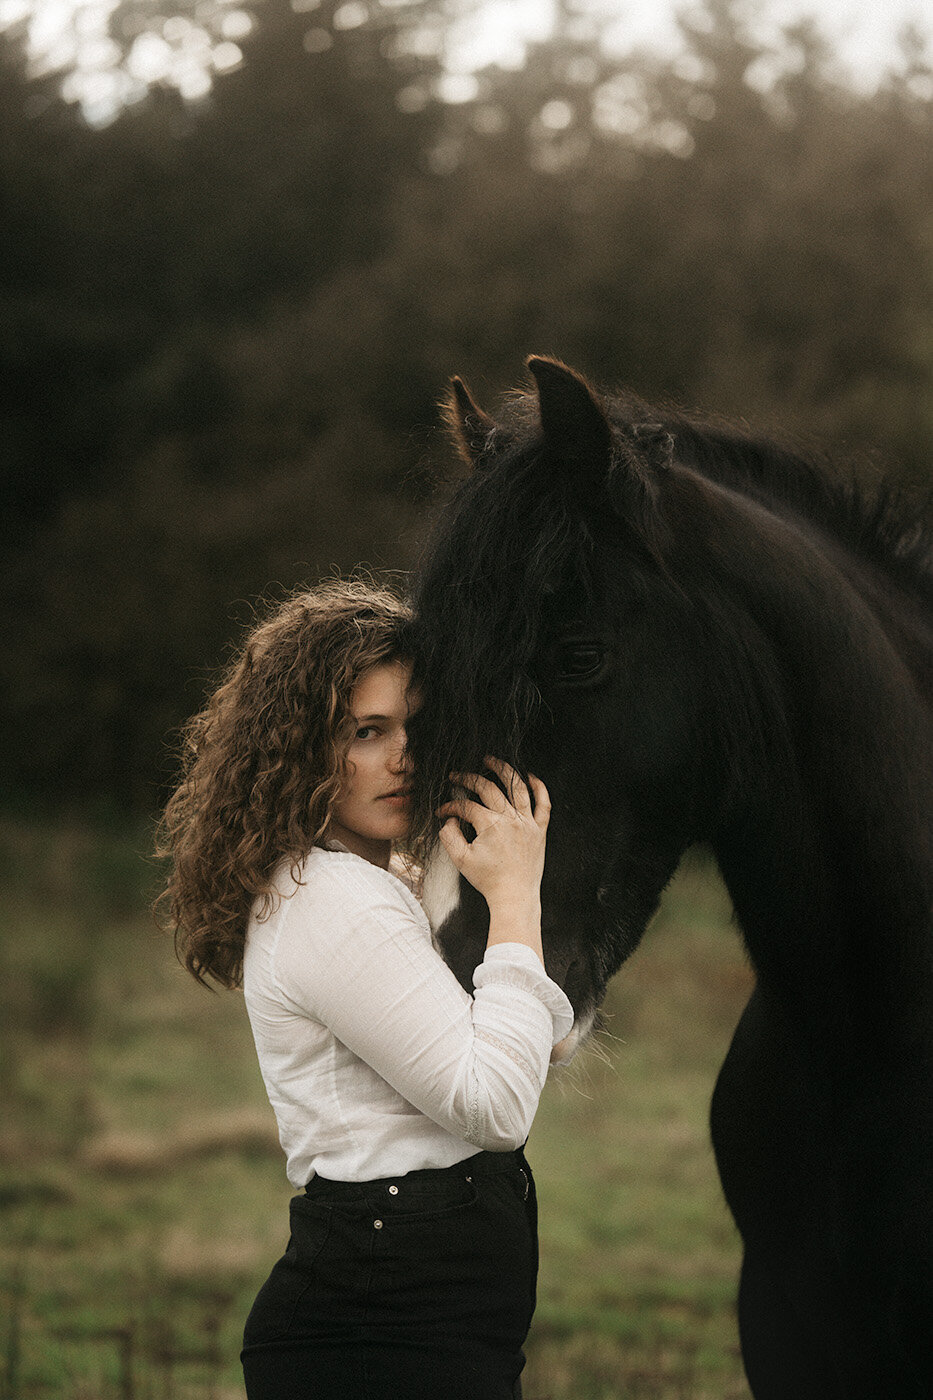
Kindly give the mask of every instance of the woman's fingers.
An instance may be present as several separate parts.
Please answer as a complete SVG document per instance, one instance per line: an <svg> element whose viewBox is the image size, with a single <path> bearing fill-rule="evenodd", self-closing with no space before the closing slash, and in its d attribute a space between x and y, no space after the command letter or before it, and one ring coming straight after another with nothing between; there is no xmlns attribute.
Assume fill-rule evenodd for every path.
<svg viewBox="0 0 933 1400"><path fill-rule="evenodd" d="M551 803L549 794L543 782L533 775L529 773L529 784L535 800L534 813L534 821L543 829L547 828L551 811Z"/></svg>
<svg viewBox="0 0 933 1400"><path fill-rule="evenodd" d="M449 801L437 809L437 816L442 817L453 817L468 821L478 832L486 829L496 821L496 815L480 803L464 798L457 798Z"/></svg>
<svg viewBox="0 0 933 1400"><path fill-rule="evenodd" d="M454 799L438 810L438 815L456 815L470 821L480 829L473 817L477 812L500 815L512 810L521 816L531 816L542 829L547 828L551 805L549 795L543 782L530 774L527 785L516 770L502 760L489 756L485 760L490 770L495 773L502 786L483 775L471 773L452 773L450 779L475 795L478 801L465 798Z"/></svg>
<svg viewBox="0 0 933 1400"><path fill-rule="evenodd" d="M440 839L456 867L484 897L491 910L502 899L512 904L525 893L533 905L541 886L550 803L545 785L531 776L526 784L516 770L501 760L489 757L486 761L494 780L481 774L451 774L452 780L469 794L455 797L440 806L437 813L442 822ZM459 823L470 823L476 833L472 843L465 838Z"/></svg>
<svg viewBox="0 0 933 1400"><path fill-rule="evenodd" d="M528 788L517 771L508 764L492 756L486 756L485 761L488 768L495 773L502 783L508 796L510 804L518 811L522 813L531 814L531 801Z"/></svg>
<svg viewBox="0 0 933 1400"><path fill-rule="evenodd" d="M456 867L460 869L462 865L464 855L469 854L469 845L460 828L459 822L455 817L451 817L442 826L439 833L439 839Z"/></svg>
<svg viewBox="0 0 933 1400"><path fill-rule="evenodd" d="M452 780L461 786L475 793L490 811L502 812L506 811L508 804L502 791L495 783L481 775L469 773L461 774L451 774Z"/></svg>

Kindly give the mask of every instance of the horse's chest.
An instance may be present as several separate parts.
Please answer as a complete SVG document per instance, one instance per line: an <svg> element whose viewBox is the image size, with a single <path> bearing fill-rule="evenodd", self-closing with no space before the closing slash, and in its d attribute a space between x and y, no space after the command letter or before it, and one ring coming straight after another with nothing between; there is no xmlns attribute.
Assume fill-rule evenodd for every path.
<svg viewBox="0 0 933 1400"><path fill-rule="evenodd" d="M711 1109L712 1139L724 1193L743 1236L770 1230L772 1223L785 1231L793 1220L812 1219L813 1212L829 1207L839 1169L838 1145L826 1131L830 1108L827 1095L789 1028L768 1017L755 994L742 1017L716 1084Z"/></svg>

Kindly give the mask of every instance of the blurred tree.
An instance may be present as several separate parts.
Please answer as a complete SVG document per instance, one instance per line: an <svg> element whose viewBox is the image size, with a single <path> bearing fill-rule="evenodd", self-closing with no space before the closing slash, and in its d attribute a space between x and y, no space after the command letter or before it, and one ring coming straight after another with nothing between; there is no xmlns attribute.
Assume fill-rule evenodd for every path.
<svg viewBox="0 0 933 1400"><path fill-rule="evenodd" d="M676 58L610 54L593 19L564 0L554 36L530 49L524 70L486 70L473 100L444 103L439 51L453 0L382 7L326 2L307 10L268 0L235 68L197 105L159 88L102 130L90 130L57 95L57 79L27 80L16 38L0 41L0 406L7 590L0 604L0 734L8 782L24 790L147 805L164 770L165 735L199 703L201 685L251 598L357 562L399 568L412 560L429 493L423 462L446 458L433 404L450 371L464 372L486 396L509 384L528 351L553 352L609 382L857 448L872 445L925 481L933 445L930 227L933 78L920 36L906 36L902 68L874 95L854 91L834 74L833 56L812 24L796 25L778 53L747 37L734 0L709 0L684 23L688 52Z"/></svg>
<svg viewBox="0 0 933 1400"><path fill-rule="evenodd" d="M901 71L875 96L852 90L835 78L831 52L811 22L790 29L783 52L775 55L746 36L733 0L711 0L683 24L688 52L672 61L637 54L610 63L590 41L559 35L533 52L520 78L491 70L476 107L452 112L444 148L455 168L448 177L457 197L436 194L435 250L448 249L452 289L462 283L466 323L488 317L465 362L497 371L510 342L564 354L610 382L625 381L650 397L668 397L861 450L874 446L904 470L928 479L933 439L930 414L932 289L929 223L933 200L933 81L917 39ZM434 251L430 280L438 286L440 251Z"/></svg>
<svg viewBox="0 0 933 1400"><path fill-rule="evenodd" d="M402 111L394 99L408 72L387 54L383 26L333 27L333 3L315 14L331 42L302 45L309 18L271 4L242 69L226 78L196 113L170 91L158 91L102 131L90 131L47 83L27 82L15 45L4 46L0 102L15 116L0 142L4 237L16 254L0 264L1 352L0 428L5 446L4 503L12 529L6 538L0 665L6 682L0 717L7 783L15 789L140 803L160 768L166 733L199 701L187 678L219 658L230 629L230 601L366 558L383 566L401 563L405 522L392 483L406 470L392 426L346 405L335 415L331 382L299 373L300 403L287 365L278 386L273 336L257 345L253 326L275 306L304 306L331 277L349 277L385 248L394 191L405 173L419 169L433 116ZM328 337L341 327L324 327L308 370L328 360Z"/></svg>

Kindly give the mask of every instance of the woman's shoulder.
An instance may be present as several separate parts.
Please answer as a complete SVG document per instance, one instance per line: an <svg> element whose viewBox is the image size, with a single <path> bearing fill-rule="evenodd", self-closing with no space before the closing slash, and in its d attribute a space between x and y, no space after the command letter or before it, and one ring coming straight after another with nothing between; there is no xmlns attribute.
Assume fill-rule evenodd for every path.
<svg viewBox="0 0 933 1400"><path fill-rule="evenodd" d="M306 912L311 908L338 913L344 917L379 907L394 908L423 920L425 916L411 888L392 870L386 870L347 850L315 847L296 866L283 864L276 876L276 889L285 902L294 902Z"/></svg>

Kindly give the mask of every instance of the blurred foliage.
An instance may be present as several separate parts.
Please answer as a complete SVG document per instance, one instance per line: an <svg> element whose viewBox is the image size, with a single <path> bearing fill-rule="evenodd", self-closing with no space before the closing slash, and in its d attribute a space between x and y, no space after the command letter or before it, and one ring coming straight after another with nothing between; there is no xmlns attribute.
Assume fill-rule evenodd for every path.
<svg viewBox="0 0 933 1400"><path fill-rule="evenodd" d="M58 96L57 79L27 77L20 34L0 39L0 411L5 590L0 605L0 739L9 789L23 796L149 808L169 771L165 737L199 704L206 679L249 614L248 600L363 561L377 570L409 567L432 503L430 463L448 460L434 404L450 372L463 372L486 397L514 382L527 352L553 352L605 382L820 439L844 455L872 449L897 472L927 483L933 439L933 162L933 75L921 38L906 33L901 67L872 95L844 85L815 26L798 24L777 56L747 37L735 0L710 0L683 21L688 52L675 58L610 56L567 0L553 38L530 49L525 69L482 72L472 100L445 104L439 47L411 42L413 19L450 18L450 3L371 8L370 21L340 28L335 0L298 14L281 0L265 0L237 66L197 105L159 88L98 130Z"/></svg>

